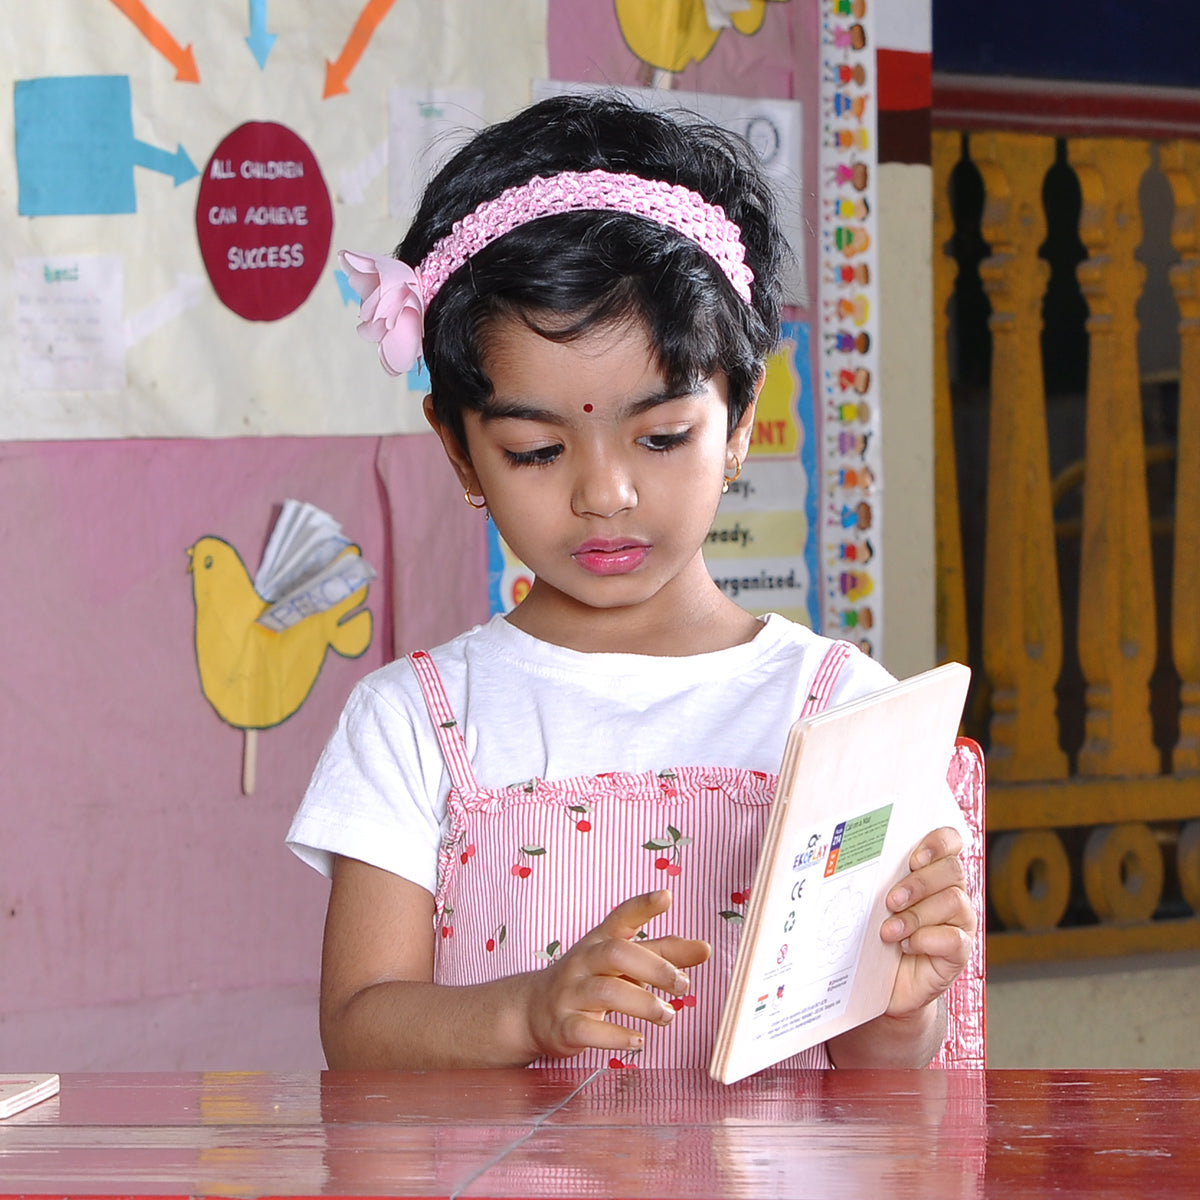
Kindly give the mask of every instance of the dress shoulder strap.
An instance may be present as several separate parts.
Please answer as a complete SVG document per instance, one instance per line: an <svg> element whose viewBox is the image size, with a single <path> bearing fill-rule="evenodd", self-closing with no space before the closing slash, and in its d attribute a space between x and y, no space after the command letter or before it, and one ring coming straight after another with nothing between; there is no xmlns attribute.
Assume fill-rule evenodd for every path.
<svg viewBox="0 0 1200 1200"><path fill-rule="evenodd" d="M828 706L839 678L850 657L858 650L851 644L843 640L839 640L832 643L819 664L809 689L800 716L807 716L821 711Z"/></svg>
<svg viewBox="0 0 1200 1200"><path fill-rule="evenodd" d="M430 655L425 651L415 651L407 656L419 684L454 788L460 792L472 793L478 788L459 724L451 706L439 673Z"/></svg>

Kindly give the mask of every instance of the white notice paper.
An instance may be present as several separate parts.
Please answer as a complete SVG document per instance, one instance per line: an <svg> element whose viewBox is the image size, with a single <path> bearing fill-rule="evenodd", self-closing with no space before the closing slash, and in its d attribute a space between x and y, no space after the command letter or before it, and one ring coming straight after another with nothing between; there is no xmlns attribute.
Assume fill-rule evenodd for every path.
<svg viewBox="0 0 1200 1200"><path fill-rule="evenodd" d="M37 391L116 391L126 387L122 257L112 255L83 255L42 258L26 257L15 259L15 289L19 376L22 388Z"/></svg>
<svg viewBox="0 0 1200 1200"><path fill-rule="evenodd" d="M464 144L470 134L484 125L482 91L467 89L393 87L388 94L389 137L388 142L389 184L389 213L406 225L414 215L426 183L452 154Z"/></svg>

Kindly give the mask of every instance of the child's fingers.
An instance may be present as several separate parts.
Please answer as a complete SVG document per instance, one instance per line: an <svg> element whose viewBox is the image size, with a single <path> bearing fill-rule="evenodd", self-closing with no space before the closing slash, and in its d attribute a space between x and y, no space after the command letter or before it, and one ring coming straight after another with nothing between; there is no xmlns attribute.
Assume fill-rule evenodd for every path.
<svg viewBox="0 0 1200 1200"><path fill-rule="evenodd" d="M585 1048L599 1049L607 1051L628 1051L641 1050L645 1039L640 1033L621 1024L579 1012L571 1015L564 1023L564 1034L571 1049L570 1053L576 1053Z"/></svg>
<svg viewBox="0 0 1200 1200"><path fill-rule="evenodd" d="M889 1010L892 1015L909 1014L931 1002L948 988L967 965L979 919L964 888L965 872L959 857L962 847L961 835L951 827L935 830L922 840L910 859L910 873L890 891L886 902L892 913L880 927L883 941L900 944L904 954Z"/></svg>
<svg viewBox="0 0 1200 1200"><path fill-rule="evenodd" d="M672 900L671 893L665 888L632 897L614 908L602 922L595 928L594 932L616 938L633 939L644 925L670 908Z"/></svg>
<svg viewBox="0 0 1200 1200"><path fill-rule="evenodd" d="M903 955L888 1009L890 1015L899 1016L913 1013L925 1007L944 993L960 975L969 960L971 940L966 932L954 925L924 927L906 941L905 946L912 949Z"/></svg>
<svg viewBox="0 0 1200 1200"><path fill-rule="evenodd" d="M926 835L914 851L909 862L910 870L916 871L938 859L949 857L956 857L961 853L963 846L961 834L952 826L943 826Z"/></svg>
<svg viewBox="0 0 1200 1200"><path fill-rule="evenodd" d="M912 871L893 888L887 898L887 906L894 912L899 912L942 890L961 886L965 878L965 871L961 861L956 854L937 857L926 865Z"/></svg>
<svg viewBox="0 0 1200 1200"><path fill-rule="evenodd" d="M642 947L650 949L678 968L688 968L705 962L711 955L711 946L707 941L683 938L673 935L655 939L649 939L637 943Z"/></svg>
<svg viewBox="0 0 1200 1200"><path fill-rule="evenodd" d="M972 935L959 926L951 924L923 926L902 942L906 955L922 958L928 962L944 985L949 986L969 961L972 942Z"/></svg>
<svg viewBox="0 0 1200 1200"><path fill-rule="evenodd" d="M584 1014L610 1013L659 1025L667 1025L674 1019L675 1011L663 998L628 978L600 975L581 980L574 1007Z"/></svg>
<svg viewBox="0 0 1200 1200"><path fill-rule="evenodd" d="M674 962L647 943L600 935L599 929L589 936L576 948L574 955L578 968L588 977L625 979L641 988L651 987L676 995L685 995L690 989L690 982L684 973Z"/></svg>
<svg viewBox="0 0 1200 1200"><path fill-rule="evenodd" d="M635 937L644 925L670 908L672 897L668 890L663 889L633 897L617 906L584 940L589 946L597 948L602 956L613 956L611 961L598 963L595 968L598 973L624 975L639 983L679 995L686 994L689 985L679 968L690 967L706 961L711 951L707 942L672 935L653 939Z"/></svg>
<svg viewBox="0 0 1200 1200"><path fill-rule="evenodd" d="M538 998L530 1010L534 1043L550 1056L571 1056L587 1046L607 1050L631 1050L642 1045L642 1034L607 1017L667 1025L675 1018L675 1011L658 992L681 997L690 992L690 981L682 969L705 961L711 952L707 942L673 936L652 939L636 937L645 924L670 909L671 894L663 889L633 897L618 906L551 967L530 977Z"/></svg>
<svg viewBox="0 0 1200 1200"><path fill-rule="evenodd" d="M961 887L949 886L899 911L886 920L881 929L883 940L889 942L902 942L913 937L920 930L935 927L952 927L967 934L973 934L978 922L968 896ZM906 952L912 952L906 944Z"/></svg>

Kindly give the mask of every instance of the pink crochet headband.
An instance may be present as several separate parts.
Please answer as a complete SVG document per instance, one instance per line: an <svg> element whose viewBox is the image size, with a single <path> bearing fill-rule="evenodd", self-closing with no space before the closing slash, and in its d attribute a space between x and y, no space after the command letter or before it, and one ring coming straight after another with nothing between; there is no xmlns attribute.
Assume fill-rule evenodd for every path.
<svg viewBox="0 0 1200 1200"><path fill-rule="evenodd" d="M720 267L740 297L749 305L753 273L746 263L740 228L721 209L687 188L634 175L595 170L587 173L565 172L548 178L536 177L485 202L453 225L451 232L437 242L416 269L393 258L346 251L339 252L339 262L361 300L359 334L366 340L379 343L381 362L389 374L401 375L417 364L421 351L424 313L448 278L483 248L519 226L542 217L572 211L611 211L635 214L675 230L698 244Z"/></svg>

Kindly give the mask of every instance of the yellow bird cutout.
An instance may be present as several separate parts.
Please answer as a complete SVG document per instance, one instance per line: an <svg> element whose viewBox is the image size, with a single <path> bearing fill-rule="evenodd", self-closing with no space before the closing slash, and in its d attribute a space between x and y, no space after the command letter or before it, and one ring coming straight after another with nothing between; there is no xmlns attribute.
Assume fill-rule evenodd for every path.
<svg viewBox="0 0 1200 1200"><path fill-rule="evenodd" d="M681 71L692 61L700 62L711 52L725 26L710 24L704 0L615 0L616 15L625 41L636 56L658 70L673 73ZM757 33L763 22L767 3L781 0L719 0L717 8L727 14L731 27L746 35Z"/></svg>
<svg viewBox="0 0 1200 1200"><path fill-rule="evenodd" d="M254 787L257 730L276 726L296 712L311 691L329 649L348 659L360 656L370 646L373 616L369 610L354 611L366 599L367 585L325 610L308 615L278 633L256 623L269 604L258 594L237 549L219 537L203 536L188 551L195 611L195 650L203 693L223 721L246 732L242 790L248 795ZM358 546L347 546L342 554L360 554Z"/></svg>

